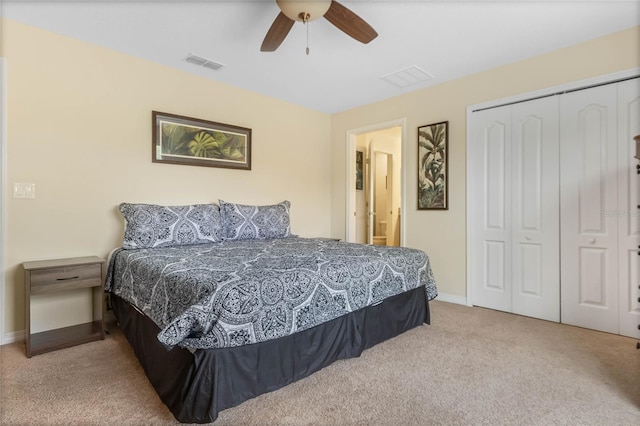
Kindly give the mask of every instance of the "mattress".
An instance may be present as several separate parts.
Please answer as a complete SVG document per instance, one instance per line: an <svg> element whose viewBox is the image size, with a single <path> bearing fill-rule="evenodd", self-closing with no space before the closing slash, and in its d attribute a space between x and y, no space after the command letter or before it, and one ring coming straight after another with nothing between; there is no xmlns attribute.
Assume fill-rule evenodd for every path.
<svg viewBox="0 0 640 426"><path fill-rule="evenodd" d="M404 247L373 246L318 239L292 237L271 240L229 241L188 246L123 250L116 250L110 258L105 289L112 292L138 309L154 322L160 330L157 339L167 347L178 346L193 349L229 348L277 339L311 328L368 306L375 306L387 298L422 286L427 303L438 295L428 256L422 251Z"/></svg>

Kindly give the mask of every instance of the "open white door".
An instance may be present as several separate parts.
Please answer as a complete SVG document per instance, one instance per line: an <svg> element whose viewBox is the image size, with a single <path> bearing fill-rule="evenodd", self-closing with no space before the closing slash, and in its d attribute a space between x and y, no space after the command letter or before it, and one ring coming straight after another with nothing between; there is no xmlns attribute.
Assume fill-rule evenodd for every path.
<svg viewBox="0 0 640 426"><path fill-rule="evenodd" d="M367 183L366 187L367 195L367 224L368 222L367 231L367 244L373 244L373 240L375 225L374 195L375 193L375 161L373 148L373 144L369 143L366 163L367 177Z"/></svg>
<svg viewBox="0 0 640 426"><path fill-rule="evenodd" d="M394 190L393 172L394 164L393 160L394 156L391 154L387 154L387 180L386 203L385 219L387 224L386 229L386 246L394 246L394 239L395 239L393 210Z"/></svg>

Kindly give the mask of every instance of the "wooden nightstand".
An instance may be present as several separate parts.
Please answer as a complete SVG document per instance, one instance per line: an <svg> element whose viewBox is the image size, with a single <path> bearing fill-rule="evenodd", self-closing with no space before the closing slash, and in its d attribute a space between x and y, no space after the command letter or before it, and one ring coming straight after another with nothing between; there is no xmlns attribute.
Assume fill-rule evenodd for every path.
<svg viewBox="0 0 640 426"><path fill-rule="evenodd" d="M88 342L105 338L103 323L104 313L103 285L105 273L105 260L95 256L74 258L23 262L25 277L25 305L26 321L25 330L26 352L27 357ZM101 303L101 309L92 316L97 319L90 322L37 333L31 334L30 309L32 295L50 293L82 288L92 288L93 301L99 296Z"/></svg>

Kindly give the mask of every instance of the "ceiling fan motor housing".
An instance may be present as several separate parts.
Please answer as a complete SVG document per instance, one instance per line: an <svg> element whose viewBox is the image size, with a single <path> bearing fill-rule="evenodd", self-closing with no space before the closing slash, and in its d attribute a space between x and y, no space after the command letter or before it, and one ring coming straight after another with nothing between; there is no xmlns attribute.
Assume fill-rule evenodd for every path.
<svg viewBox="0 0 640 426"><path fill-rule="evenodd" d="M283 13L290 19L295 21L306 22L321 18L328 10L333 0L297 0L293 1L289 0L276 0L277 4Z"/></svg>

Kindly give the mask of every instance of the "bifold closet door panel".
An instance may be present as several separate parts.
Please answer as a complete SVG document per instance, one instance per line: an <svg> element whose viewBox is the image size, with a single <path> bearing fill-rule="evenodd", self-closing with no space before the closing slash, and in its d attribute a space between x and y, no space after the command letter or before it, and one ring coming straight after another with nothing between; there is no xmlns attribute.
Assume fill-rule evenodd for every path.
<svg viewBox="0 0 640 426"><path fill-rule="evenodd" d="M559 188L559 131L558 124L559 102L557 96L543 98L512 105L512 251L512 312L519 314L556 322L560 321Z"/></svg>
<svg viewBox="0 0 640 426"><path fill-rule="evenodd" d="M561 228L561 322L569 324L618 334L618 218L610 213L618 210L617 102L617 87L613 84L565 94L560 99Z"/></svg>
<svg viewBox="0 0 640 426"><path fill-rule="evenodd" d="M619 237L618 246L619 296L619 310L620 334L636 338L640 336L638 328L640 321L640 305L638 301L640 280L640 259L638 247L640 243L640 211L637 207L640 203L640 175L636 173L635 145L634 136L640 135L640 77L626 82L618 83L618 133L619 149L618 156L619 162L618 197L619 208L617 212Z"/></svg>
<svg viewBox="0 0 640 426"><path fill-rule="evenodd" d="M559 321L559 190L558 97L549 97L518 104L475 112L472 117L472 144L469 148L470 198L471 227L470 232L470 283L472 291L472 304L552 321Z"/></svg>
<svg viewBox="0 0 640 426"><path fill-rule="evenodd" d="M473 304L479 306L510 312L512 304L511 267L512 263L511 220L511 124L510 107L501 107L473 113L471 145L468 149L469 155L468 172L470 176L470 214L469 275Z"/></svg>

